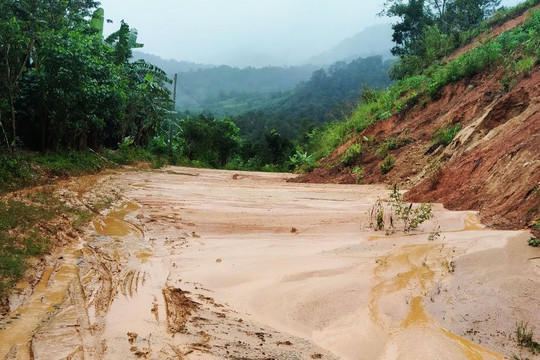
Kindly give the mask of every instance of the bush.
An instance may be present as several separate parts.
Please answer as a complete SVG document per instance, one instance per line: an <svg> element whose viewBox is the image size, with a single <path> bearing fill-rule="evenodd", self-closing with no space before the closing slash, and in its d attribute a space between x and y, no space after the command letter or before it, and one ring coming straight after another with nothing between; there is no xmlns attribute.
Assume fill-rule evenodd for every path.
<svg viewBox="0 0 540 360"><path fill-rule="evenodd" d="M295 154L289 158L290 165L294 171L298 171L309 172L313 171L316 163L313 157L313 154L309 155L305 152L302 152L297 149Z"/></svg>
<svg viewBox="0 0 540 360"><path fill-rule="evenodd" d="M406 203L397 185L394 185L392 193L390 195L390 203L395 217L403 223L403 228L406 233L417 229L424 222L433 218L432 205L430 204L421 204L415 207L412 203Z"/></svg>
<svg viewBox="0 0 540 360"><path fill-rule="evenodd" d="M380 169L383 175L384 174L385 175L389 173L394 166L395 162L395 160L393 156L391 155L387 155L384 160L379 166Z"/></svg>
<svg viewBox="0 0 540 360"><path fill-rule="evenodd" d="M346 166L350 166L357 163L361 160L362 156L362 149L360 144L356 143L354 144L353 144L346 150L344 158L342 160L342 164Z"/></svg>
<svg viewBox="0 0 540 360"><path fill-rule="evenodd" d="M533 329L528 326L530 325L526 322L522 322L517 325L516 333L517 341L519 345L527 348L534 354L540 353L540 343L536 342L533 338L534 334L533 333Z"/></svg>
<svg viewBox="0 0 540 360"><path fill-rule="evenodd" d="M390 211L386 211L380 199L378 199L374 206L370 210L370 226L377 231L386 230L387 234L395 233L397 223L400 221L403 227L403 231L407 233L417 229L424 222L433 218L432 204L420 204L415 206L414 204L405 202L401 193L395 184L390 195L390 199L389 203Z"/></svg>
<svg viewBox="0 0 540 360"><path fill-rule="evenodd" d="M363 180L364 176L364 167L362 166L356 166L353 170L352 172L355 176L355 180L356 184L358 184Z"/></svg>
<svg viewBox="0 0 540 360"><path fill-rule="evenodd" d="M31 165L31 163L19 155L10 156L8 155L0 155L0 193L3 192L12 191L22 187L30 185L36 182L38 175L35 169Z"/></svg>

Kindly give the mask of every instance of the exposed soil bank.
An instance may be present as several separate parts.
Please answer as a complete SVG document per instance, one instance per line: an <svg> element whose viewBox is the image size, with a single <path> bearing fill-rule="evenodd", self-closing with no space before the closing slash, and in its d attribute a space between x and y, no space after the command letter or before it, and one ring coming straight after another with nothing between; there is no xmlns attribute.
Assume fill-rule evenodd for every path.
<svg viewBox="0 0 540 360"><path fill-rule="evenodd" d="M337 149L313 173L305 175L297 181L308 182L355 183L355 175L352 170L356 164L349 167L342 165L342 160L348 147L363 138L373 136L375 140L374 149L388 139L409 139L409 144L389 152L395 157L395 165L388 174L382 174L379 165L382 161L381 157L371 153L365 155L361 162L365 169L363 183L401 184L411 190L408 195L410 201L443 203L449 209L478 211L484 224L501 229L521 229L529 227L540 218L540 133L540 68L536 67L528 77L516 79L517 85L505 93L501 84L502 73L496 69L490 74L481 74L469 80L449 85L442 89L439 97L366 128L362 134ZM448 146L434 147L434 135L438 129L453 127L461 124L462 129Z"/></svg>
<svg viewBox="0 0 540 360"><path fill-rule="evenodd" d="M0 358L69 359L222 359L499 359L521 353L513 338L516 324L523 320L540 325L538 315L540 272L539 252L526 245L527 232L484 230L471 212L451 212L436 206L436 218L417 234L384 236L371 230L366 212L379 196L385 197L388 191L380 186L287 184L288 175L170 168L163 171L120 173L112 177L112 183L124 196L115 208L94 222L86 238L63 256L63 265L40 282L32 295L0 323ZM440 226L442 235L434 241L428 241L429 232ZM53 296L55 304L43 312L38 311ZM22 323L32 331L17 332ZM55 289L63 289L58 297Z"/></svg>

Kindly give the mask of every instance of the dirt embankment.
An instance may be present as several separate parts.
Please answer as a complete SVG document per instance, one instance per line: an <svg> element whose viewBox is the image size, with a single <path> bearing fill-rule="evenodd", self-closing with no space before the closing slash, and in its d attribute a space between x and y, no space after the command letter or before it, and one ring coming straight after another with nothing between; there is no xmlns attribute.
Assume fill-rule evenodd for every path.
<svg viewBox="0 0 540 360"><path fill-rule="evenodd" d="M341 161L348 146L364 137L375 136L375 148L387 139L408 139L410 144L389 152L395 157L395 165L387 175L383 175L378 165L383 161L379 155L366 155L361 163L365 167L363 183L399 183L410 189L408 196L411 201L441 202L451 209L467 210L478 210L482 219L486 224L499 228L525 228L540 217L540 70L537 66L530 76L520 80L514 88L507 93L503 92L498 74L477 76L471 80L449 85L442 90L440 98L370 126L357 138L352 140L335 151L317 170L299 179L304 182L354 183L355 177L350 167L342 166ZM462 128L450 145L433 148L433 137L436 130L459 124Z"/></svg>

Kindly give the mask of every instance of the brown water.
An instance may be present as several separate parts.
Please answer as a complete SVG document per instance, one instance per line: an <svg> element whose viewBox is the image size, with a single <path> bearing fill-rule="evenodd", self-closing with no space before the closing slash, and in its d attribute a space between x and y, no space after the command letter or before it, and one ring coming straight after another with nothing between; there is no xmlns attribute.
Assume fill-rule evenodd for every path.
<svg viewBox="0 0 540 360"><path fill-rule="evenodd" d="M29 342L37 328L45 321L59 311L60 311L70 283L76 279L77 275L77 260L82 253L77 249L80 245L80 243L62 251L63 259L55 261L53 265L46 268L28 301L10 313L4 318L1 321L3 329L0 332L0 359L4 359L10 350L18 348L16 359L30 359L31 355ZM20 283L18 289L29 285L26 283Z"/></svg>

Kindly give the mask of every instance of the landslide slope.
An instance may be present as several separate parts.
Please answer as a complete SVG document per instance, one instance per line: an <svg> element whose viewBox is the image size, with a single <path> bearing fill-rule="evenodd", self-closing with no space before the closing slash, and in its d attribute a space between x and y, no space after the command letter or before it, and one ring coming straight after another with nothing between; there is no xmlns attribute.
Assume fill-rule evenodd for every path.
<svg viewBox="0 0 540 360"><path fill-rule="evenodd" d="M391 116L381 121L374 119L361 132L351 135L346 143L337 148L312 172L300 178L300 182L377 183L400 184L410 190L407 195L412 202L441 202L450 209L478 210L484 223L499 228L517 228L532 227L540 218L540 73L538 50L532 50L532 39L538 38L540 11L533 9L519 21L513 20L503 33L478 49L467 50L457 60L449 58L446 63L422 78L424 82L418 89L400 92L397 98L400 105L394 105ZM481 50L494 57L471 75L459 78L453 75L461 64L472 65ZM458 78L430 92L436 82L437 71L448 77ZM394 163L385 175L380 168L385 159ZM445 142L443 132L457 132L454 137ZM358 156L352 156L355 148Z"/></svg>

